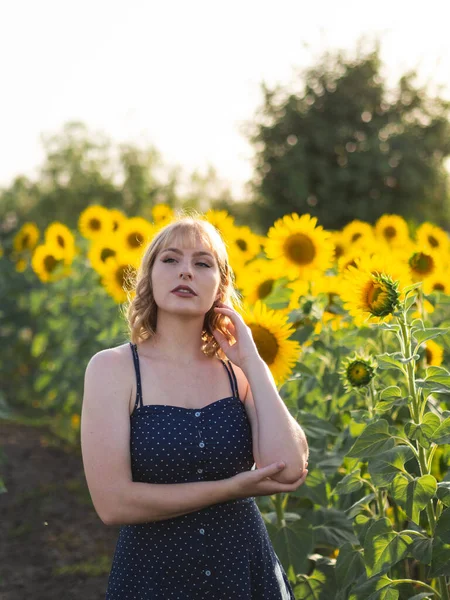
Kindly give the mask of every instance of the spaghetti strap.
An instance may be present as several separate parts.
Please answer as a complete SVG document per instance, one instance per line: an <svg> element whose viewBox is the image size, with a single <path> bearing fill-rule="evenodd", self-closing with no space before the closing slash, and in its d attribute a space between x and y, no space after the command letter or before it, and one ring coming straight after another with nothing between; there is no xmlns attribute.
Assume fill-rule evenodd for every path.
<svg viewBox="0 0 450 600"><path fill-rule="evenodd" d="M236 377L230 361L225 362L225 361L221 359L221 361L225 368L229 377L233 396L238 399L239 399L239 397ZM229 363L229 368L228 366Z"/></svg>
<svg viewBox="0 0 450 600"><path fill-rule="evenodd" d="M136 375L137 391L135 404L135 408L143 406L142 396L141 381L139 361L139 358L137 350L137 345L130 342L129 343L132 351L134 364Z"/></svg>

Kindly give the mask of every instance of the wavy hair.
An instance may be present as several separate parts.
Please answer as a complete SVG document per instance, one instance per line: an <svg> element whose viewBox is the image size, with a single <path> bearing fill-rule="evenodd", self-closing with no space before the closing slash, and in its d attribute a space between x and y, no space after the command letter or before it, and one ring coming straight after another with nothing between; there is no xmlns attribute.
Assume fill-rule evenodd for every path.
<svg viewBox="0 0 450 600"><path fill-rule="evenodd" d="M157 305L154 298L151 276L154 263L158 254L170 245L179 243L183 246L187 245L192 246L198 243L204 243L212 252L217 262L220 274L220 282L219 286L220 296L219 301L228 304L236 310L242 307L241 297L235 286L235 275L228 261L228 254L226 244L217 228L199 214L184 214L180 210L172 221L160 229L146 247L128 293L128 301L124 307L125 316L128 324L128 335L132 343L138 343L150 338L156 333L157 317ZM226 323L230 320L224 315L215 313L213 309L216 303L214 303L205 315L200 342L203 353L210 357L216 356L226 360L226 356L212 333L216 328L223 333L229 342L234 339L226 328ZM130 293L135 292L132 298Z"/></svg>

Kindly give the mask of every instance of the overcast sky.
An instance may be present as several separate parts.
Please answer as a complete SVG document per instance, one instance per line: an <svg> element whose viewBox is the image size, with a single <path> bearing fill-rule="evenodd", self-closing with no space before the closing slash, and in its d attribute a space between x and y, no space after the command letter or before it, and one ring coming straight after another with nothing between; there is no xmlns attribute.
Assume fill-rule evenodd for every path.
<svg viewBox="0 0 450 600"><path fill-rule="evenodd" d="M68 120L81 120L93 131L101 131L117 142L134 142L144 147L152 144L161 152L165 164L180 164L188 172L198 169L203 173L211 163L238 198L243 195L243 185L251 176L252 149L241 132L242 124L252 118L261 100L260 84L291 83L296 69L308 67L326 49L354 49L360 36L379 34L386 74L393 84L408 68L418 68L422 80L445 85L445 96L450 97L450 51L447 2L432 0L420 4L402 0L369 2L359 0L304 2L297 0L230 0L221 3L208 0L76 0L15 0L2 3L0 10L0 50L2 79L0 121L0 186L8 185L16 174L24 173L32 177L43 160L40 133L57 133Z"/></svg>

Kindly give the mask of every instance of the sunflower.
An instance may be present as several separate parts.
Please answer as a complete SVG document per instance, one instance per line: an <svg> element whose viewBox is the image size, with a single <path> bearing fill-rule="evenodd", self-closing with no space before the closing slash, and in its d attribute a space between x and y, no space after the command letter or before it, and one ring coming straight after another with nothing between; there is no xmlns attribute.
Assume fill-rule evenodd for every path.
<svg viewBox="0 0 450 600"><path fill-rule="evenodd" d="M349 247L347 242L342 232L338 231L330 232L331 240L334 246L334 261L336 261L342 256L347 253Z"/></svg>
<svg viewBox="0 0 450 600"><path fill-rule="evenodd" d="M128 299L129 295L133 296L135 292L134 287L134 282L139 260L133 254L121 252L119 256L111 256L106 261L106 267L101 282L103 286L116 303L123 303Z"/></svg>
<svg viewBox="0 0 450 600"><path fill-rule="evenodd" d="M377 366L372 357L354 353L355 354L344 360L339 373L344 384L345 389L349 392L353 388L360 389L368 386L374 378Z"/></svg>
<svg viewBox="0 0 450 600"><path fill-rule="evenodd" d="M449 243L449 238L446 232L442 229L430 223L425 222L416 230L416 237L417 243L427 249L436 252L448 253L450 244Z"/></svg>
<svg viewBox="0 0 450 600"><path fill-rule="evenodd" d="M306 214L300 217L297 213L292 213L277 220L267 233L265 252L267 257L277 262L277 266L283 274L292 279L300 278L307 279L319 273L323 273L331 266L333 259L334 247L329 234L320 226L316 226L317 218Z"/></svg>
<svg viewBox="0 0 450 600"><path fill-rule="evenodd" d="M374 321L379 321L391 316L396 309L400 299L400 293L398 290L399 282L393 280L390 276L383 273L373 273L367 269L363 270L353 267L349 267L343 278L343 284L341 294L346 310L354 317L359 318L370 318Z"/></svg>
<svg viewBox="0 0 450 600"><path fill-rule="evenodd" d="M252 308L247 303L243 303L243 319L250 329L259 354L269 368L277 385L281 386L289 377L297 361L301 348L299 342L288 339L295 331L287 320L287 316L279 311L270 309L262 302L258 300Z"/></svg>
<svg viewBox="0 0 450 600"><path fill-rule="evenodd" d="M27 266L27 261L22 258L19 259L15 261L15 268L16 272L21 273L25 271ZM0 255L1 257L1 253Z"/></svg>
<svg viewBox="0 0 450 600"><path fill-rule="evenodd" d="M45 231L45 242L51 245L55 245L60 248L66 259L68 259L71 263L75 254L75 239L69 228L65 225L59 222L55 222L50 224Z"/></svg>
<svg viewBox="0 0 450 600"><path fill-rule="evenodd" d="M310 286L311 282L300 279L295 280L297 281L292 281L287 284L287 288L292 290L292 295L291 293L289 304L286 310L289 312L296 309L300 308L300 299L310 294L311 293Z"/></svg>
<svg viewBox="0 0 450 600"><path fill-rule="evenodd" d="M439 366L442 364L443 360L444 351L443 347L439 345L432 340L429 340L424 344L425 348L425 357L427 366Z"/></svg>
<svg viewBox="0 0 450 600"><path fill-rule="evenodd" d="M391 246L404 246L410 242L409 232L407 223L401 216L393 214L385 214L378 219L374 227L376 236Z"/></svg>
<svg viewBox="0 0 450 600"><path fill-rule="evenodd" d="M32 255L31 264L32 268L42 282L46 282L57 281L67 274L67 271L64 267L65 257L61 249L54 245L46 243L37 246Z"/></svg>
<svg viewBox="0 0 450 600"><path fill-rule="evenodd" d="M82 236L88 239L94 239L99 235L112 232L114 227L115 218L108 209L100 205L90 205L80 215L78 222L78 227Z"/></svg>
<svg viewBox="0 0 450 600"><path fill-rule="evenodd" d="M240 284L239 286L246 301L250 304L254 304L259 300L263 301L273 291L274 285L280 276L279 270L274 265L271 261L265 260L260 264L258 269L252 269L250 265L245 267L243 271L245 275L239 279Z"/></svg>
<svg viewBox="0 0 450 600"><path fill-rule="evenodd" d="M249 227L245 226L239 226L230 231L230 236L227 240L227 247L230 263L234 265L236 270L239 265L243 265L254 259L260 252L260 241L259 236L255 235Z"/></svg>
<svg viewBox="0 0 450 600"><path fill-rule="evenodd" d="M127 219L121 223L116 233L117 245L126 252L135 254L140 257L143 253L146 247L153 237L156 230L155 226L145 219L141 217L133 217L128 219Z"/></svg>
<svg viewBox="0 0 450 600"><path fill-rule="evenodd" d="M428 295L434 292L439 292L450 296L450 281L447 274L444 270L436 270L435 272L425 279L424 278L423 287L424 293Z"/></svg>
<svg viewBox="0 0 450 600"><path fill-rule="evenodd" d="M88 258L94 270L102 276L107 270L106 262L109 257L118 255L118 244L116 236L112 234L101 236L92 242L88 251Z"/></svg>
<svg viewBox="0 0 450 600"><path fill-rule="evenodd" d="M212 224L219 232L224 240L225 241L233 237L233 233L236 228L234 217L225 210L220 210L210 209L202 215L202 218L206 220Z"/></svg>
<svg viewBox="0 0 450 600"><path fill-rule="evenodd" d="M13 248L15 252L20 253L27 251L32 251L36 247L40 234L39 230L35 223L31 222L25 222L16 234L13 239Z"/></svg>
<svg viewBox="0 0 450 600"><path fill-rule="evenodd" d="M163 203L159 203L152 206L151 213L153 222L158 228L164 226L170 222L174 218L175 214L173 209L168 205Z"/></svg>
<svg viewBox="0 0 450 600"><path fill-rule="evenodd" d="M110 209L110 215L112 219L113 224L112 229L113 232L117 231L118 228L122 222L126 220L127 216L121 211L117 209Z"/></svg>
<svg viewBox="0 0 450 600"><path fill-rule="evenodd" d="M374 233L372 226L368 222L357 220L353 220L342 229L342 239L345 245L349 247L355 244L364 246L369 243L373 243Z"/></svg>
<svg viewBox="0 0 450 600"><path fill-rule="evenodd" d="M423 281L437 272L442 269L442 260L437 252L421 247L416 247L409 256L407 261L409 268L411 277L414 282Z"/></svg>

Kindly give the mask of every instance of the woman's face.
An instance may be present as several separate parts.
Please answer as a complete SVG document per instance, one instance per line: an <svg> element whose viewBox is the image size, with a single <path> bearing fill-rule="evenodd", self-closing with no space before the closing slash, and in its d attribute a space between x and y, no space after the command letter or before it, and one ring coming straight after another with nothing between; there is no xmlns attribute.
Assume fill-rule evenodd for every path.
<svg viewBox="0 0 450 600"><path fill-rule="evenodd" d="M216 259L212 251L199 241L194 247L186 247L180 244L171 243L168 248L159 252L154 263L151 276L155 301L158 307L169 312L204 315L208 312L217 298L220 281L220 273ZM189 286L196 295L183 296L173 293L173 289L180 285Z"/></svg>

